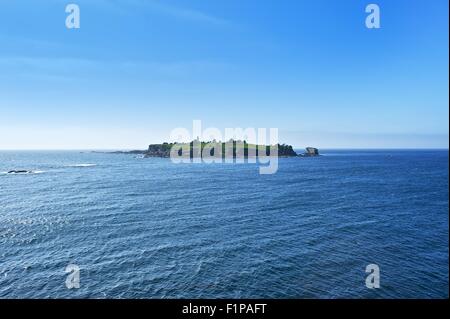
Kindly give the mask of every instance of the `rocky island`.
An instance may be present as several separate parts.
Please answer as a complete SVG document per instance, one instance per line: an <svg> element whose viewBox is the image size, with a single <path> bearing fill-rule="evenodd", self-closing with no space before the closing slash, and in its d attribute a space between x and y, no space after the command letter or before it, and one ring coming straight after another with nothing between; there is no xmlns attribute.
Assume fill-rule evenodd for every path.
<svg viewBox="0 0 450 319"><path fill-rule="evenodd" d="M318 149L313 147L307 147L306 150L306 152L298 156L305 157L311 157L320 156Z"/></svg>
<svg viewBox="0 0 450 319"><path fill-rule="evenodd" d="M297 154L291 145L283 144L271 145L260 145L248 143L246 141L232 140L226 142L218 142L214 141L210 142L201 142L197 140L189 143L169 143L165 142L161 144L150 144L147 150L117 151L112 153L121 154L128 154L141 155L145 158L157 157L164 158L169 158L172 148L175 147L178 149L178 155L181 156L182 150L189 150L189 158L200 157L206 146L210 149L210 155L213 156L216 149L221 149L222 157L235 158L246 158L259 155L260 150L266 150L264 156L270 156L271 150L277 148L279 157L312 157L319 156L319 152L317 148L309 147L306 148L306 152L302 154Z"/></svg>
<svg viewBox="0 0 450 319"><path fill-rule="evenodd" d="M250 156L259 156L260 150L265 150L265 156L270 156L271 150L277 148L278 150L278 156L285 157L294 157L299 155L293 150L292 145L278 144L273 146L267 145L259 145L247 143L246 141L239 141L231 140L227 142L215 142L217 141L207 142L193 141L189 143L173 143L153 144L149 145L148 149L143 153L144 157L169 157L173 146L179 149L179 155L181 155L181 149L189 149L190 155L191 158L196 157L201 154L206 147L210 147L210 155L213 156L216 149L221 149L222 157L242 157L246 158ZM201 152L195 152L195 147L201 149Z"/></svg>

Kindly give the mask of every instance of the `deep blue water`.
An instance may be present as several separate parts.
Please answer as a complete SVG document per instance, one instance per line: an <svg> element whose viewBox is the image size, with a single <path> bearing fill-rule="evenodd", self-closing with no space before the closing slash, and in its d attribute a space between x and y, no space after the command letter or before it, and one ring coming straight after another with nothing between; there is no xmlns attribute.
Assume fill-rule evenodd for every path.
<svg viewBox="0 0 450 319"><path fill-rule="evenodd" d="M246 164L173 164L167 159L141 159L126 155L67 152L0 152L0 172L16 169L30 169L42 172L36 174L20 175L0 174L0 298L78 297L87 298L406 298L448 298L448 151L409 151L324 151L321 158L281 158L278 172L273 175L259 175L257 166ZM365 266L372 263L379 265L381 272L381 288L368 290L365 285ZM65 267L72 262L81 268L80 289L67 290ZM96 164L79 168L74 164Z"/></svg>

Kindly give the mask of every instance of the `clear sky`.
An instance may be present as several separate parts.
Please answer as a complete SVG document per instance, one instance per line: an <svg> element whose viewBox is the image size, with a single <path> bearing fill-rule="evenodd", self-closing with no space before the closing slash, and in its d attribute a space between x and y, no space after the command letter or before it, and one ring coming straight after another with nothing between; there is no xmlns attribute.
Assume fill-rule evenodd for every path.
<svg viewBox="0 0 450 319"><path fill-rule="evenodd" d="M322 148L448 148L448 106L449 100L448 81L448 0L266 0L73 0L81 9L81 28L69 30L65 25L67 0L0 0L0 149L112 149L145 148L147 144L168 140L171 130L177 127L192 128L192 120L202 120L204 127L216 127L223 131L226 127L279 127L280 140L298 147L315 146ZM381 29L366 29L365 6L376 2L381 8Z"/></svg>

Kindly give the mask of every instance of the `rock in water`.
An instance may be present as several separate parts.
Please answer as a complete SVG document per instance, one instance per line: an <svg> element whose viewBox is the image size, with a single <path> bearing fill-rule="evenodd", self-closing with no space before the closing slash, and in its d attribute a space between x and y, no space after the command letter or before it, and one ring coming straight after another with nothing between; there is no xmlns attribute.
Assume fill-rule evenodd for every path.
<svg viewBox="0 0 450 319"><path fill-rule="evenodd" d="M311 147L307 147L305 153L300 156L305 157L310 157L319 156L320 154L319 155L319 150L317 148Z"/></svg>

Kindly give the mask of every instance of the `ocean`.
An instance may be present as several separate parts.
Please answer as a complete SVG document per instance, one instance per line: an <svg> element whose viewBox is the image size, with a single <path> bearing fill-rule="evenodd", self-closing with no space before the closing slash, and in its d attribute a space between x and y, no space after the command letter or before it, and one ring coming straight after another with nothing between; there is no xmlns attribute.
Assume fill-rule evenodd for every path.
<svg viewBox="0 0 450 319"><path fill-rule="evenodd" d="M323 156L314 158L280 158L278 173L260 176L257 164L174 164L163 158L140 158L133 155L84 152L0 151L0 298L448 298L449 281L448 238L449 234L448 213L448 150L322 150ZM366 288L366 267L369 263L379 265L380 289ZM65 268L71 264L79 267L79 288L67 289ZM6 174L11 170L33 170L32 174Z"/></svg>

